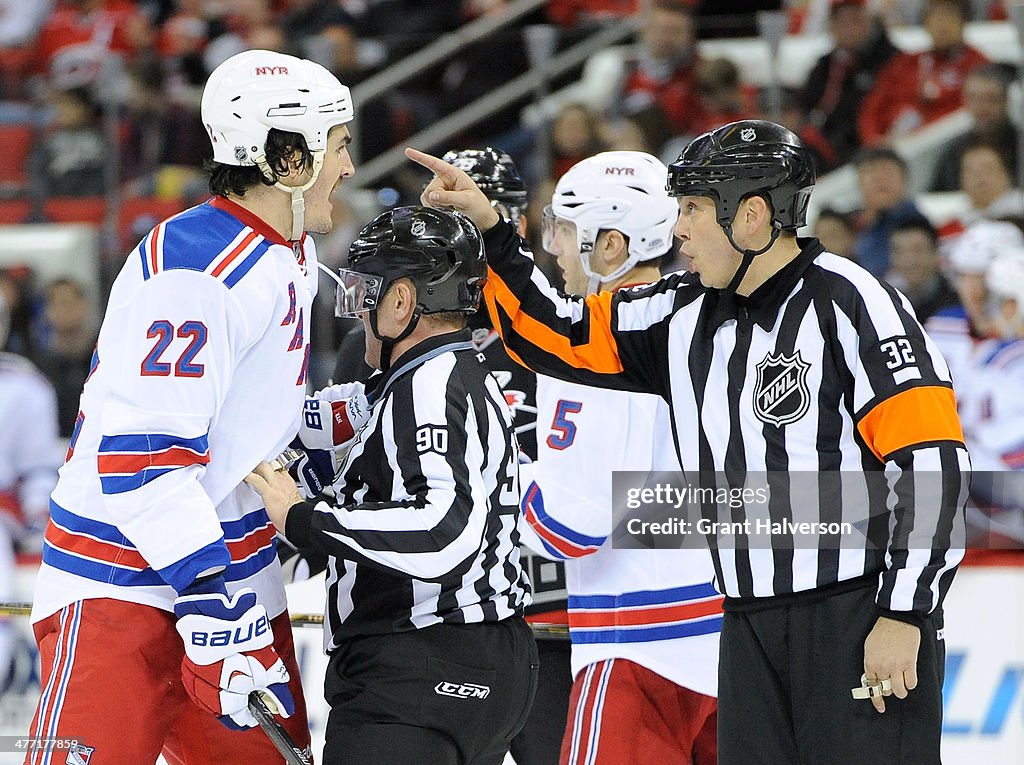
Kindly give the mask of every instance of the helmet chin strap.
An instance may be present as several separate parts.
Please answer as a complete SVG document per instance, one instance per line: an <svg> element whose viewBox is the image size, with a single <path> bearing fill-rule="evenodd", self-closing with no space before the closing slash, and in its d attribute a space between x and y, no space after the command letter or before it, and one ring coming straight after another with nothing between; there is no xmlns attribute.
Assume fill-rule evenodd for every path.
<svg viewBox="0 0 1024 765"><path fill-rule="evenodd" d="M399 335L393 338L384 337L379 332L377 320L377 309L370 311L369 316L370 327L374 335L381 343L380 362L380 372L387 372L391 365L393 351L395 344L409 336L415 330L422 314L422 308L417 305L409 322Z"/></svg>
<svg viewBox="0 0 1024 765"><path fill-rule="evenodd" d="M729 293L735 293L752 264L755 257L764 253L774 245L781 233L781 227L773 226L769 242L762 248L755 250L741 248L734 240L731 223L722 226L730 243L736 251L742 255L742 259L733 278L723 291Z"/></svg>
<svg viewBox="0 0 1024 765"><path fill-rule="evenodd" d="M303 185L299 187L285 185L278 180L274 182L274 187L291 194L292 227L290 241L299 241L304 233L304 192L314 185L321 171L324 159L324 151L313 151L312 156L312 174L309 180ZM266 160L265 155L262 155L255 160L261 171L268 180L276 177Z"/></svg>

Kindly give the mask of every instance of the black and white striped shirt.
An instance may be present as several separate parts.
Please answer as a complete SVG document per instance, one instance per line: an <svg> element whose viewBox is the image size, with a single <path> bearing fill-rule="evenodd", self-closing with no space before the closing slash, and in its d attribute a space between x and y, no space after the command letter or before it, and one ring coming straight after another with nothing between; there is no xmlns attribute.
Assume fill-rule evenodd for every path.
<svg viewBox="0 0 1024 765"><path fill-rule="evenodd" d="M792 544L749 550L734 540L710 536L719 588L739 606L746 599L791 595L876 576L878 608L910 621L939 606L962 556L963 513L969 469L948 368L935 346L919 325L907 300L854 263L824 251L818 240L799 240L801 253L747 299L703 287L692 274L673 274L650 286L580 298L565 297L551 287L512 228L500 224L484 234L490 271L485 292L495 321L510 353L540 373L593 385L660 394L671 404L677 452L684 470L742 475L748 471L845 471L883 475L883 491L867 498L874 527L860 549ZM823 521L842 519L846 507L821 501L814 510ZM772 519L790 517L795 507L772 501ZM926 474L934 486L914 492Z"/></svg>
<svg viewBox="0 0 1024 765"><path fill-rule="evenodd" d="M519 560L517 444L513 435L510 412L496 382L474 350L467 331L431 337L403 354L376 383L371 417L349 453L339 481L335 483L337 505L304 503L290 510L285 534L296 546L329 554L326 649L331 652L350 636L408 631L436 624L495 621L522 614L531 590Z"/></svg>

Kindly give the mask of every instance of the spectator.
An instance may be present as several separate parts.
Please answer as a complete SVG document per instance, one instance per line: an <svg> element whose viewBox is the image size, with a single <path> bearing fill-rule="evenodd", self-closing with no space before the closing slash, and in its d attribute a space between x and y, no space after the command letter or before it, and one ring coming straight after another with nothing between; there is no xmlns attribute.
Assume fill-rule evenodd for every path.
<svg viewBox="0 0 1024 765"><path fill-rule="evenodd" d="M858 263L880 279L888 272L890 259L889 248L890 233L896 221L911 214L921 216L920 212L908 196L907 183L908 169L904 159L891 148L862 149L854 160L863 206L855 218L857 234L853 250Z"/></svg>
<svg viewBox="0 0 1024 765"><path fill-rule="evenodd" d="M889 39L884 27L866 6L865 0L832 0L830 4L829 27L836 46L815 63L797 97L797 102L809 118L809 122L820 131L838 156L840 162L849 161L861 145L857 131L857 117L863 100L873 87L879 71L898 51Z"/></svg>
<svg viewBox="0 0 1024 765"><path fill-rule="evenodd" d="M963 103L973 122L971 129L964 135L952 140L940 156L931 189L935 191L955 191L961 187L960 161L966 147L980 140L984 140L1000 148L1009 163L1010 176L1016 178L1018 133L1007 111L1008 100L1007 93L1010 78L1005 69L998 65L983 65L972 71L963 82Z"/></svg>
<svg viewBox="0 0 1024 765"><path fill-rule="evenodd" d="M551 175L553 180L557 180L571 167L581 160L602 150L601 121L595 113L583 105L570 103L562 107L551 126Z"/></svg>
<svg viewBox="0 0 1024 765"><path fill-rule="evenodd" d="M755 114L757 107L757 89L741 81L739 68L728 58L722 57L698 61L696 71L696 79L701 105L699 111L700 117L694 121L694 131L700 133L712 130L723 124L749 118Z"/></svg>
<svg viewBox="0 0 1024 765"><path fill-rule="evenodd" d="M146 18L139 12L134 3L127 0L64 0L43 26L38 37L36 63L39 74L48 71L59 57L70 57L78 60L80 66L94 67L93 77L107 54L113 53L130 58L137 51L151 47L153 31Z"/></svg>
<svg viewBox="0 0 1024 765"><path fill-rule="evenodd" d="M0 0L0 47L12 47L34 42L42 27L52 12L54 0L34 0L30 3L23 0Z"/></svg>
<svg viewBox="0 0 1024 765"><path fill-rule="evenodd" d="M873 146L910 132L951 113L961 107L963 84L968 72L987 62L984 55L964 43L963 30L967 15L967 0L929 0L923 23L932 40L932 48L921 52L896 55L879 73L875 86L864 98L858 120L861 142L867 146Z"/></svg>
<svg viewBox="0 0 1024 765"><path fill-rule="evenodd" d="M895 222L890 235L891 264L887 279L891 284L901 290L911 302L919 321L923 324L933 315L942 309L960 304L957 292L940 271L940 260L938 244L938 232L928 219L922 216L910 216Z"/></svg>
<svg viewBox="0 0 1024 765"><path fill-rule="evenodd" d="M83 285L71 278L59 278L48 285L45 292L44 316L49 332L46 344L37 354L37 365L56 390L60 436L66 438L71 436L78 413L79 397L90 370L96 339L94 308Z"/></svg>
<svg viewBox="0 0 1024 765"><path fill-rule="evenodd" d="M788 128L799 137L814 160L816 172L820 175L840 165L840 158L832 145L799 105L796 92L792 89L782 88L780 95L780 106L779 123ZM769 91L765 90L760 94L759 103L761 115L767 118L773 116L768 101Z"/></svg>
<svg viewBox="0 0 1024 765"><path fill-rule="evenodd" d="M995 218L1024 215L1024 200L1020 189L1014 188L1014 182L1010 169L1012 161L1007 153L999 146L983 139L978 139L965 147L961 157L961 187L970 199L970 209L961 218L966 224L982 218Z"/></svg>
<svg viewBox="0 0 1024 765"><path fill-rule="evenodd" d="M580 25L596 25L608 20L628 17L637 13L640 9L640 0L549 0L546 9L548 17L555 23L565 27L572 27Z"/></svg>
<svg viewBox="0 0 1024 765"><path fill-rule="evenodd" d="M698 132L698 122L701 116L701 104L697 84L698 57L697 53L693 3L682 0L653 0L641 32L641 45L638 51L624 62L620 92L613 100L613 108L618 104L628 115L653 105L661 112L676 134L692 135Z"/></svg>
<svg viewBox="0 0 1024 765"><path fill-rule="evenodd" d="M824 208L819 213L814 225L813 234L823 245L828 251L845 258L855 260L854 251L855 230L851 216L830 208Z"/></svg>
<svg viewBox="0 0 1024 765"><path fill-rule="evenodd" d="M5 342L0 344L0 350L30 358L34 358L35 344L33 325L39 308L37 295L34 288L34 275L32 269L25 265L15 265L7 267L0 267L0 294L7 305L7 330Z"/></svg>
<svg viewBox="0 0 1024 765"><path fill-rule="evenodd" d="M343 79L359 69L356 59L356 49L355 20L341 8L337 0L284 0L285 11L280 23L286 37L296 49L295 55L315 60Z"/></svg>
<svg viewBox="0 0 1024 765"><path fill-rule="evenodd" d="M55 111L54 120L40 144L37 155L30 161L38 167L47 195L85 197L103 195L108 149L100 119L100 110L91 93L86 87L54 91L51 98Z"/></svg>

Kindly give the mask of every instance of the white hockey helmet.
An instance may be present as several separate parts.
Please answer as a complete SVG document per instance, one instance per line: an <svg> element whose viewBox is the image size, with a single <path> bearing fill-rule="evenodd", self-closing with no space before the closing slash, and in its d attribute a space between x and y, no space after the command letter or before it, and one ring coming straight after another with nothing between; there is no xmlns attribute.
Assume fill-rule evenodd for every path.
<svg viewBox="0 0 1024 765"><path fill-rule="evenodd" d="M993 258L985 272L987 289L992 300L995 304L994 319L1002 335L1016 337L1020 335L1021 320L1024 316L1024 246L1019 245L1004 250ZM1016 312L1014 316L1005 315L1003 307L1004 302L1013 299L1016 303Z"/></svg>
<svg viewBox="0 0 1024 765"><path fill-rule="evenodd" d="M302 188L289 187L277 182L276 187L293 194L293 240L301 238L303 212L301 194L315 183L321 167L330 129L353 120L354 113L350 90L320 64L277 52L264 50L248 50L232 56L215 68L205 85L201 103L201 115L212 144L214 162L237 166L258 166L268 181L276 177L266 161L265 146L271 128L302 134L313 157L313 176Z"/></svg>
<svg viewBox="0 0 1024 765"><path fill-rule="evenodd" d="M666 191L667 167L651 154L635 151L610 151L597 154L578 163L565 173L557 183L551 205L545 209L544 246L549 249L556 222L560 220L574 225L583 269L590 281L589 292L594 292L602 282L610 282L620 278L639 263L665 255L672 245L674 228L679 214L678 204ZM590 255L601 230L617 230L628 239L628 259L611 274L603 275L593 273L590 266Z"/></svg>
<svg viewBox="0 0 1024 765"><path fill-rule="evenodd" d="M967 228L951 245L949 253L951 265L958 274L985 274L989 265L998 254L1008 249L1024 247L1024 233L1015 225L1009 222L993 220L979 220Z"/></svg>

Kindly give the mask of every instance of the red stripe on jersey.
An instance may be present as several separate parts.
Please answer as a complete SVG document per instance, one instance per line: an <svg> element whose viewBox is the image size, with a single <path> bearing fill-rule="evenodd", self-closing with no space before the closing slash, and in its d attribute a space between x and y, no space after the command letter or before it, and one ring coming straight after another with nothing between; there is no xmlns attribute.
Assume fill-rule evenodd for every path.
<svg viewBox="0 0 1024 765"><path fill-rule="evenodd" d="M134 474L146 468L155 467L185 467L195 464L208 464L210 460L209 452L200 453L181 447L171 447L160 452L137 454L101 454L97 455L98 472L102 474Z"/></svg>
<svg viewBox="0 0 1024 765"><path fill-rule="evenodd" d="M252 531L241 539L225 542L233 563L243 560L271 544L275 533L274 525L268 522L266 526Z"/></svg>
<svg viewBox="0 0 1024 765"><path fill-rule="evenodd" d="M157 239L164 224L160 224L155 227L151 233L149 242L150 258L150 264L151 276L155 275L158 271L157 244Z"/></svg>
<svg viewBox="0 0 1024 765"><path fill-rule="evenodd" d="M65 530L51 521L47 527L46 540L52 545L66 552L86 557L91 559L140 571L147 568L149 564L137 550L126 548L93 538L71 533Z"/></svg>
<svg viewBox="0 0 1024 765"><path fill-rule="evenodd" d="M715 598L707 601L624 610L611 609L596 611L570 609L569 616L570 628L585 628L627 626L647 626L658 624L675 623L717 615L721 615L723 598Z"/></svg>
<svg viewBox="0 0 1024 765"><path fill-rule="evenodd" d="M256 239L257 235L255 231L250 231L243 239L212 271L212 276L217 277Z"/></svg>
<svg viewBox="0 0 1024 765"><path fill-rule="evenodd" d="M531 504L528 501L525 505L526 518L529 524L540 537L563 555L569 558L578 558L596 552L599 548L595 546L584 546L577 544L558 535L543 524L537 515Z"/></svg>

